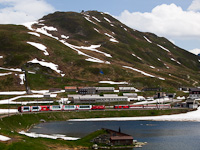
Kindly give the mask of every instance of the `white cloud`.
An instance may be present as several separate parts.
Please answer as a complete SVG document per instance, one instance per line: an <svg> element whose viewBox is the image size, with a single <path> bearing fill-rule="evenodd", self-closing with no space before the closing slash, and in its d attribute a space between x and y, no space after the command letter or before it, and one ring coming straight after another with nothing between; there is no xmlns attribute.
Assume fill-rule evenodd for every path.
<svg viewBox="0 0 200 150"><path fill-rule="evenodd" d="M200 9L200 0L193 0L193 2L191 4L188 8L188 10L193 11L199 11Z"/></svg>
<svg viewBox="0 0 200 150"><path fill-rule="evenodd" d="M200 54L200 49L196 48L197 49L190 50L190 52L196 55Z"/></svg>
<svg viewBox="0 0 200 150"><path fill-rule="evenodd" d="M176 43L174 40L170 39L168 39L169 41L175 45Z"/></svg>
<svg viewBox="0 0 200 150"><path fill-rule="evenodd" d="M0 24L19 24L30 21L36 20L40 18L49 13L54 11L54 9L51 5L47 3L43 0L4 0L0 0L0 5L4 5L4 8L0 9Z"/></svg>
<svg viewBox="0 0 200 150"><path fill-rule="evenodd" d="M130 13L130 12L126 10L122 12L120 16L116 17L118 19L122 22L131 27L138 30L146 32L151 32L157 34L157 35L166 37L170 39L174 40L174 38L181 38L179 39L188 38L194 38L200 37L200 24L199 26L200 18L200 13L198 12L189 11L185 11L180 7L179 7L174 4L166 5L167 4L163 4L156 7L150 12L143 13L137 12Z"/></svg>

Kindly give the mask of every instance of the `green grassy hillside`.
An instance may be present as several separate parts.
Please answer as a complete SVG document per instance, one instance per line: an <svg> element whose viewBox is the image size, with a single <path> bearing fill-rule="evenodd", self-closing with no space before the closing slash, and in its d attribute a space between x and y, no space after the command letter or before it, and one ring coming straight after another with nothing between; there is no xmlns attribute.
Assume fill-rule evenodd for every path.
<svg viewBox="0 0 200 150"><path fill-rule="evenodd" d="M27 76L29 86L33 89L48 89L52 87L59 87L63 88L66 85L89 86L109 86L107 85L101 85L97 82L104 80L119 81L127 81L132 86L137 88L150 87L176 88L180 86L198 86L200 81L199 70L200 66L199 57L184 50L176 46L165 38L157 36L151 33L144 33L130 28L120 22L111 16L107 14L94 11L82 12L84 13L66 12L56 12L43 17L39 22L32 25L33 31L29 30L25 26L9 25L0 25L0 55L4 57L0 59L0 66L6 68L20 68L24 70L34 72L34 74L29 72ZM12 74L0 77L0 90L23 90L25 86L20 84L19 74L23 72L17 72L1 69L0 72L5 73L12 72ZM51 68L28 62L36 58L41 61L55 63L65 76L63 78L62 75ZM41 50L27 43L27 41L42 44L47 47L49 55L45 55ZM89 47L92 45L102 45L96 49L101 52L89 51L85 47ZM101 60L104 63L85 61L89 58ZM40 37L33 35L27 32L32 32L40 34ZM122 67L126 66L138 69L137 71ZM111 55L113 57L107 57L104 53ZM111 41L110 39L115 40L115 42ZM63 37L69 36L67 39ZM63 44L64 40L67 44ZM151 77L147 76L148 73Z"/></svg>

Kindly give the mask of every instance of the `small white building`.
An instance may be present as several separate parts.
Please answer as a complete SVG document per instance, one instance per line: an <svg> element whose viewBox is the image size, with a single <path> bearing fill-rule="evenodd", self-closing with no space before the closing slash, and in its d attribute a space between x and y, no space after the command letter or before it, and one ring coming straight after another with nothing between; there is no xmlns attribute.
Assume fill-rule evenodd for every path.
<svg viewBox="0 0 200 150"><path fill-rule="evenodd" d="M137 93L123 93L123 96L127 96L129 98L137 98Z"/></svg>
<svg viewBox="0 0 200 150"><path fill-rule="evenodd" d="M135 92L137 89L133 87L119 87L119 92Z"/></svg>

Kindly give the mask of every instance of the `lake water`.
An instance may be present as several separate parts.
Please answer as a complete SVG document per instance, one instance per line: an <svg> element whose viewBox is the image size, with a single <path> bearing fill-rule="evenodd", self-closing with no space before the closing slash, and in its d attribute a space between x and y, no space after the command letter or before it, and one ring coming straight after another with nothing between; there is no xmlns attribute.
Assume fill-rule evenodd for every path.
<svg viewBox="0 0 200 150"><path fill-rule="evenodd" d="M162 121L164 122L154 121L92 121L88 122L63 121L59 122L42 123L36 126L29 131L44 134L64 134L71 137L82 137L90 133L102 128L106 128L110 129L117 130L121 127L121 132L126 133L133 136L135 140L137 140L140 142L147 142L149 143L141 148L135 148L133 149L152 150L200 150L200 122L170 122Z"/></svg>

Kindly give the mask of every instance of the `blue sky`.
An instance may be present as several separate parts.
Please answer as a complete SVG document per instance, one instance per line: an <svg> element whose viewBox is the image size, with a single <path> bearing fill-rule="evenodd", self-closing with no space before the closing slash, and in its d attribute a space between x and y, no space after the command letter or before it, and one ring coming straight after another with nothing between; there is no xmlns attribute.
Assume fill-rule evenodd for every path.
<svg viewBox="0 0 200 150"><path fill-rule="evenodd" d="M169 4L174 3L186 10L192 2L192 0L46 0L46 1L54 6L57 10L64 11L72 11L79 12L82 10L96 10L104 12L108 12L113 15L118 15L125 10L128 10L132 12L149 12L155 7L162 4Z"/></svg>
<svg viewBox="0 0 200 150"><path fill-rule="evenodd" d="M154 33L159 36L165 37L180 47L188 50L192 50L194 49L200 53L200 0L0 0L0 24L20 24L26 22L34 21L43 17L43 16L56 11L72 11L79 12L82 10L95 10L105 12L107 12L128 26L137 30L145 32L150 32Z"/></svg>

